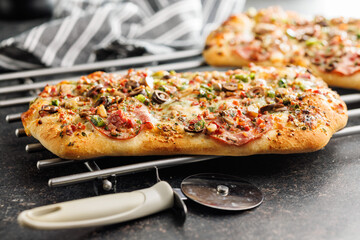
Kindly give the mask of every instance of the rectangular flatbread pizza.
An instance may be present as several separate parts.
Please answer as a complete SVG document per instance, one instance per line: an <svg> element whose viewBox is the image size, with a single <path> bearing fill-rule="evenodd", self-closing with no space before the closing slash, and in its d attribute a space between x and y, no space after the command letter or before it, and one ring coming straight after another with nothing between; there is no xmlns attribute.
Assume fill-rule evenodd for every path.
<svg viewBox="0 0 360 240"><path fill-rule="evenodd" d="M208 36L203 54L207 63L214 66L246 66L251 62L265 66L285 66L289 64L299 65L308 67L316 76L320 77L331 86L356 89L360 90L360 20L351 18L347 19L342 17L338 18L328 19L318 15L311 20L291 11L285 11L279 7L270 7L257 11L253 9L245 13L232 16Z"/></svg>
<svg viewBox="0 0 360 240"><path fill-rule="evenodd" d="M102 156L159 155L189 154L242 156L256 154L308 152L318 150L326 145L333 133L344 127L347 121L346 103L319 78L315 77L304 68L295 66L282 68L264 67L250 65L248 68L218 72L193 72L177 73L173 71L160 71L156 72L128 70L127 74L114 74L98 72L85 76L74 82L64 81L54 86L47 86L31 104L29 110L22 114L22 120L26 133L36 138L49 150L59 157L69 159L84 159Z"/></svg>

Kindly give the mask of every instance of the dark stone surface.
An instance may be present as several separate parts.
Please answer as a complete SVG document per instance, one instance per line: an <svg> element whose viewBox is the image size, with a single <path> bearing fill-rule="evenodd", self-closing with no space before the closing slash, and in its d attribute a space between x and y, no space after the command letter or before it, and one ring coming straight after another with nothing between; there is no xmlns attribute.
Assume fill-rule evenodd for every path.
<svg viewBox="0 0 360 240"><path fill-rule="evenodd" d="M16 221L17 216L21 211L35 207L58 202L94 196L92 183L86 183L60 188L48 188L47 183L49 178L87 171L81 163L75 165L41 171L36 170L36 160L54 157L48 152L28 154L24 151L25 144L37 142L32 138L15 138L14 129L21 127L21 123L6 123L4 118L7 114L25 111L27 106L0 108L0 239L175 239L342 239L358 239L360 234L360 166L359 151L360 139L358 135L334 139L323 149L313 153L289 155L267 155L232 158L225 158L160 170L161 179L169 181L173 187L178 187L182 179L189 175L202 172L216 172L236 175L257 185L265 195L264 203L254 210L242 212L224 212L203 207L187 200L189 213L185 226L177 226L171 211L167 211L138 220L104 227L53 231L40 231L21 228ZM129 191L147 187L155 183L155 175L152 171L118 177L118 191ZM0 21L0 36L11 36L21 30L28 29L32 23L9 25ZM101 168L113 166L144 159L143 158L111 159L98 162ZM359 124L359 118L350 119L349 125ZM21 94L12 94L11 97L24 96ZM342 90L341 94L355 92ZM360 107L359 103L348 108ZM0 96L1 100L10 96ZM16 84L15 80L9 84Z"/></svg>

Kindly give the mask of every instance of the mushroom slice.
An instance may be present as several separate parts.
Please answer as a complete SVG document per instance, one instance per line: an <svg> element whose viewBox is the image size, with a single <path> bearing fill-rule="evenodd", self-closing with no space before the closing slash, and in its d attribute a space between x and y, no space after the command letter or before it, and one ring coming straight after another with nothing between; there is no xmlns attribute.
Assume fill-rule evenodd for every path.
<svg viewBox="0 0 360 240"><path fill-rule="evenodd" d="M79 115L81 118L85 118L91 115L89 114L91 113L89 109L84 109L80 111Z"/></svg>
<svg viewBox="0 0 360 240"><path fill-rule="evenodd" d="M196 124L190 124L189 126L185 126L184 129L184 131L192 133L200 133L204 131L205 127L205 125L201 126L200 125L195 123Z"/></svg>
<svg viewBox="0 0 360 240"><path fill-rule="evenodd" d="M89 90L86 95L88 97L92 97L97 95L104 86L102 84L98 84L96 85Z"/></svg>
<svg viewBox="0 0 360 240"><path fill-rule="evenodd" d="M164 103L170 99L170 96L166 93L162 91L158 90L155 90L152 96L152 100L157 103L160 104Z"/></svg>
<svg viewBox="0 0 360 240"><path fill-rule="evenodd" d="M114 98L113 98L106 96L102 96L96 101L95 106L96 107L102 104L103 104L106 109L109 105L113 104L112 103Z"/></svg>
<svg viewBox="0 0 360 240"><path fill-rule="evenodd" d="M58 112L59 108L57 106L49 105L43 105L41 108L41 110L39 110L39 115L42 117L48 114L52 114Z"/></svg>
<svg viewBox="0 0 360 240"><path fill-rule="evenodd" d="M234 92L235 91L238 89L238 84L236 83L232 83L231 82L227 83L223 84L223 85L222 87L224 91Z"/></svg>
<svg viewBox="0 0 360 240"><path fill-rule="evenodd" d="M145 95L146 94L145 91L145 87L142 85L132 90L129 95L131 96L135 96L141 94Z"/></svg>
<svg viewBox="0 0 360 240"><path fill-rule="evenodd" d="M133 79L130 79L130 80L126 82L125 87L125 88L130 89L135 89L139 87L140 85L141 84L137 81Z"/></svg>
<svg viewBox="0 0 360 240"><path fill-rule="evenodd" d="M57 106L49 105L44 105L41 107L41 111L47 112L52 114L53 113L59 112L58 111L59 108Z"/></svg>
<svg viewBox="0 0 360 240"><path fill-rule="evenodd" d="M263 88L259 86L255 86L257 87L253 87L248 90L248 94L252 97L254 97L259 96L260 97L265 95L265 92Z"/></svg>
<svg viewBox="0 0 360 240"><path fill-rule="evenodd" d="M278 103L273 103L275 104L269 104L264 106L259 109L260 114L261 113L273 111L274 112L286 111L287 109L287 107L282 104Z"/></svg>
<svg viewBox="0 0 360 240"><path fill-rule="evenodd" d="M194 128L194 125L188 125L190 126L185 126L184 129L184 131L192 133L199 133L203 132L204 128L200 129L198 129Z"/></svg>
<svg viewBox="0 0 360 240"><path fill-rule="evenodd" d="M220 82L216 82L212 84L213 89L216 91L221 91L222 90L222 86Z"/></svg>

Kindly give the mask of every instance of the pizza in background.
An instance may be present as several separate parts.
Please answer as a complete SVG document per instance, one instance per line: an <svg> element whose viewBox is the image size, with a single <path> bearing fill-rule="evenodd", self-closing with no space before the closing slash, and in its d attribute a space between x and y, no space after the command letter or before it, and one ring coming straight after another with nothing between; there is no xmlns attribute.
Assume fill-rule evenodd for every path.
<svg viewBox="0 0 360 240"><path fill-rule="evenodd" d="M251 64L248 68L219 72L190 72L180 73L164 71L155 72L130 70L125 74L112 74L98 72L82 77L77 81L65 81L53 86L47 86L31 104L29 110L22 114L22 120L26 133L35 137L49 150L61 158L82 159L104 156L159 155L189 154L242 156L256 154L279 153L294 153L314 151L324 147L334 133L345 126L347 121L346 106L336 93L331 90L321 79L315 77L303 67L286 67L280 68L262 67Z"/></svg>
<svg viewBox="0 0 360 240"><path fill-rule="evenodd" d="M208 36L203 53L204 58L208 64L215 66L246 66L251 62L265 66L286 66L292 64L308 67L315 75L320 77L331 86L347 88L360 89L360 20L349 18L339 18L327 19L321 16L317 16L312 19L305 18L292 11L285 11L279 7L270 7L258 11L251 9L246 13L232 16Z"/></svg>

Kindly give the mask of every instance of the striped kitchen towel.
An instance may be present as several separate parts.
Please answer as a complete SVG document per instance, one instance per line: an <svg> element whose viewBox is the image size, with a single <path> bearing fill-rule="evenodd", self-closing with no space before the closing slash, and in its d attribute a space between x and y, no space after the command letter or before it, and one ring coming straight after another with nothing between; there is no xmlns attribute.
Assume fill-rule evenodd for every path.
<svg viewBox="0 0 360 240"><path fill-rule="evenodd" d="M191 48L201 48L207 34L234 13L240 13L246 0L146 0L128 0L124 1L112 0L70 0L66 1L56 0L54 6L53 19L18 36L7 39L0 43L0 69L13 70L20 70L47 67L64 67L107 59L118 58L147 54L156 54Z"/></svg>

